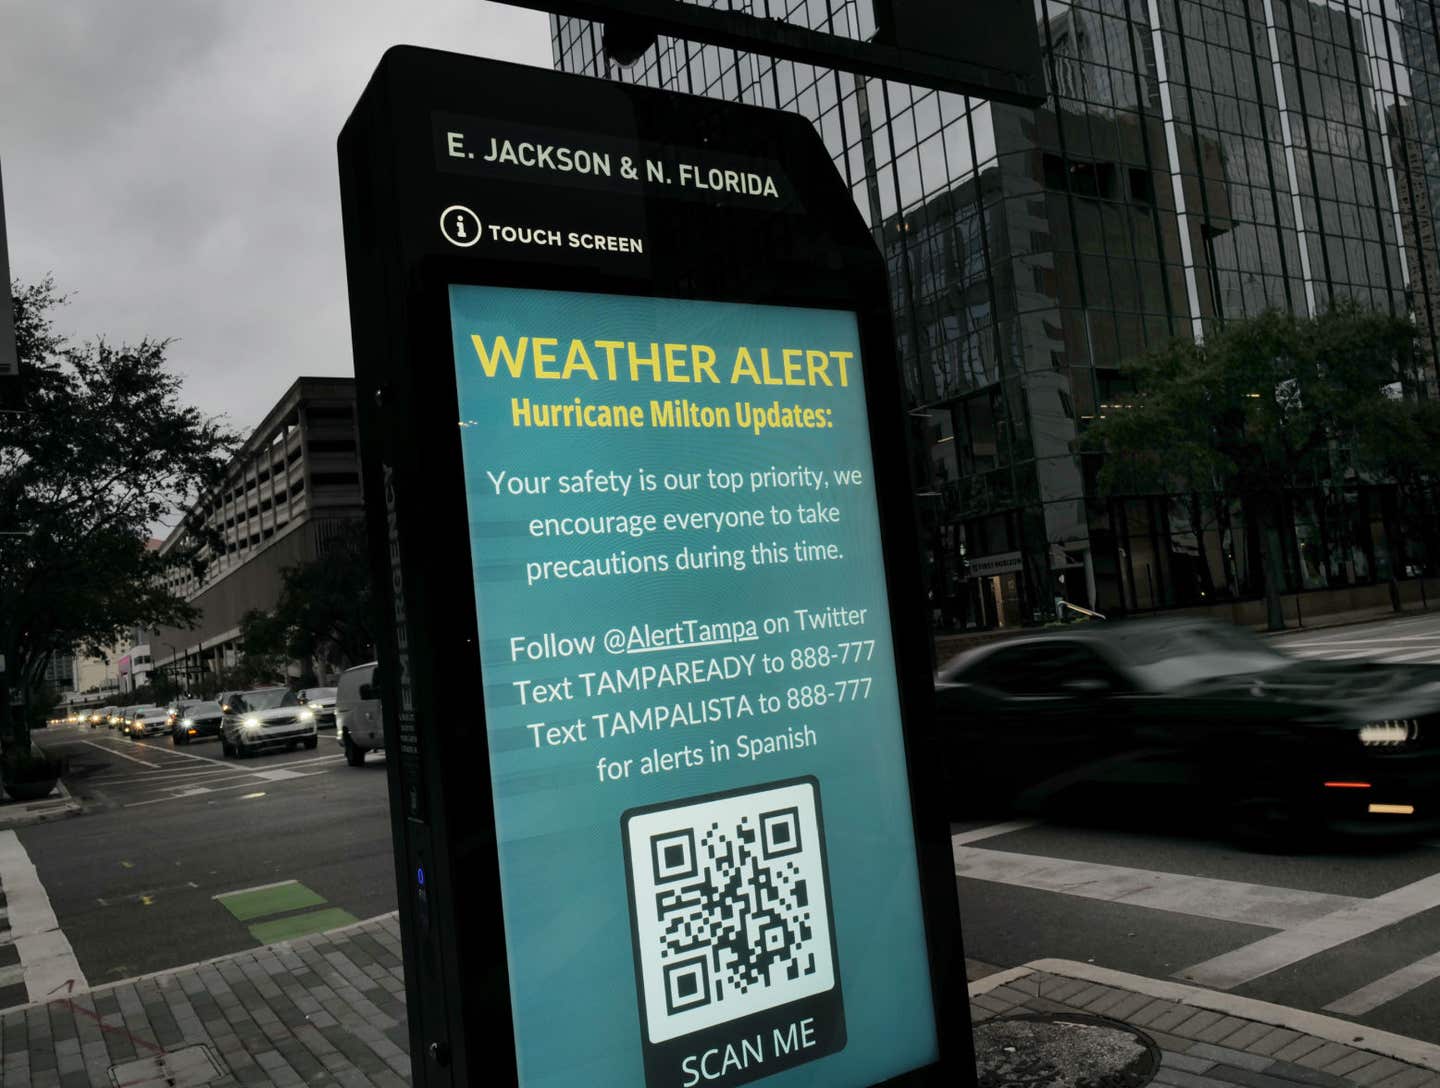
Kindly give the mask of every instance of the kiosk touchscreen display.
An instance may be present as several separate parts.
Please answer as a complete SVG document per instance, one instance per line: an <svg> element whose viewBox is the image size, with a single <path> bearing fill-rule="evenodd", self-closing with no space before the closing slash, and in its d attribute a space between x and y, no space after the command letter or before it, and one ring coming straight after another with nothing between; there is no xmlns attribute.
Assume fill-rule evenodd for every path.
<svg viewBox="0 0 1440 1088"><path fill-rule="evenodd" d="M839 310L455 285L449 299L510 985L521 1085L531 1086L869 1085L938 1058L856 316Z"/></svg>

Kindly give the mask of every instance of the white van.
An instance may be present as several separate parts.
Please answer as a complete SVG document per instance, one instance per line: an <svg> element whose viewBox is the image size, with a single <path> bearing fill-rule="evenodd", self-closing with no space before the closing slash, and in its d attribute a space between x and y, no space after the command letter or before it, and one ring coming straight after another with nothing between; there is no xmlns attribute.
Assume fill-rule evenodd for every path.
<svg viewBox="0 0 1440 1088"><path fill-rule="evenodd" d="M377 662L371 662L346 670L339 678L335 697L336 739L342 745L348 765L357 767L363 765L366 751L383 749L384 739L379 686L376 681Z"/></svg>

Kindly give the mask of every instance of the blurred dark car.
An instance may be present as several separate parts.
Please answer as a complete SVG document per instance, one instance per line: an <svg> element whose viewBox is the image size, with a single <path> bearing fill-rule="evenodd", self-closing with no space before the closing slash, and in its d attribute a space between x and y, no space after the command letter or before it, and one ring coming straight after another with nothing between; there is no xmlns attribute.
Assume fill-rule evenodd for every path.
<svg viewBox="0 0 1440 1088"><path fill-rule="evenodd" d="M1193 819L1249 838L1293 837L1323 830L1344 833L1423 833L1440 828L1440 666L1300 660L1284 655L1248 631L1200 619L1099 623L1005 640L964 652L937 673L937 710L952 804L1003 802L1020 811L1117 816L1140 825Z"/></svg>
<svg viewBox="0 0 1440 1088"><path fill-rule="evenodd" d="M179 708L179 714L172 726L172 741L175 746L185 745L197 740L220 736L223 713L219 702L209 701L184 704Z"/></svg>
<svg viewBox="0 0 1440 1088"><path fill-rule="evenodd" d="M300 702L314 712L317 728L323 730L334 730L336 723L336 703L337 687L311 687L299 693Z"/></svg>

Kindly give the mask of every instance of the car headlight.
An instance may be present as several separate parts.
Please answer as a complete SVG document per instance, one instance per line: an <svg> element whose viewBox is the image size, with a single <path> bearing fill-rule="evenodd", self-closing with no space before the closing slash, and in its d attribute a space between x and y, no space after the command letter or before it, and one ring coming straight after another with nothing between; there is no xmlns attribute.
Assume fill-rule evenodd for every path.
<svg viewBox="0 0 1440 1088"><path fill-rule="evenodd" d="M1360 727L1359 736L1362 744L1369 746L1397 747L1418 739L1419 734L1418 721L1414 719L1390 719L1381 721L1368 722Z"/></svg>
<svg viewBox="0 0 1440 1088"><path fill-rule="evenodd" d="M181 725L188 728L194 725L193 719L184 719L181 721Z"/></svg>
<svg viewBox="0 0 1440 1088"><path fill-rule="evenodd" d="M243 725L249 728L259 727L261 723L259 719L254 717L248 717L243 720Z"/></svg>
<svg viewBox="0 0 1440 1088"><path fill-rule="evenodd" d="M305 721L313 720L315 715L311 710L307 709L300 712L298 720Z"/></svg>

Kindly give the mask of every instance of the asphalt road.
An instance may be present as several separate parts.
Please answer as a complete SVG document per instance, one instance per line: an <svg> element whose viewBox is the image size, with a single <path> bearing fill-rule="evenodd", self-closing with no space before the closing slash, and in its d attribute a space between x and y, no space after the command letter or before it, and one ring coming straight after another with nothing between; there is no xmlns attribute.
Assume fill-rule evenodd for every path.
<svg viewBox="0 0 1440 1088"><path fill-rule="evenodd" d="M238 761L221 759L218 741L204 741L175 750L167 737L132 741L105 730L58 726L35 738L48 751L69 756L73 770L66 783L87 802L82 815L17 831L87 982L96 985L241 950L272 939L388 912L396 906L384 756L372 753L362 769L347 766L332 737L322 735L318 749L266 754ZM262 893L227 901L216 896L268 885Z"/></svg>
<svg viewBox="0 0 1440 1088"><path fill-rule="evenodd" d="M1055 956L1156 977L1186 979L1208 987L1355 1020L1440 1044L1440 841L1293 855L1251 853L1219 836L1157 833L1140 813L1132 826L1067 826L992 818L953 826L966 956L1002 967ZM221 760L216 741L174 751L167 740L125 741L108 732L62 727L37 739L72 758L71 786L88 802L83 815L18 832L87 982L93 985L207 958L352 917L366 918L395 908L395 895L383 757L371 756L364 769L348 768L328 737L318 750L275 754L240 762ZM1276 642L1296 656L1440 662L1439 613L1347 628L1293 631ZM225 894L259 887L259 892L226 899Z"/></svg>
<svg viewBox="0 0 1440 1088"><path fill-rule="evenodd" d="M1255 853L1217 835L1156 833L1154 815L1139 812L1130 825L1080 826L1009 820L1003 815L953 826L965 955L1004 968L1044 957L1066 958L1162 979L1169 978L1351 1020L1440 1044L1440 859L1440 841L1389 846L1369 841L1295 855ZM1294 631L1274 639L1285 652L1308 658L1440 663L1440 613L1339 628Z"/></svg>

